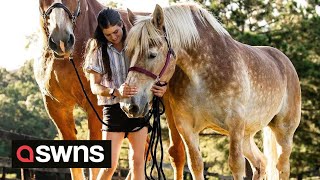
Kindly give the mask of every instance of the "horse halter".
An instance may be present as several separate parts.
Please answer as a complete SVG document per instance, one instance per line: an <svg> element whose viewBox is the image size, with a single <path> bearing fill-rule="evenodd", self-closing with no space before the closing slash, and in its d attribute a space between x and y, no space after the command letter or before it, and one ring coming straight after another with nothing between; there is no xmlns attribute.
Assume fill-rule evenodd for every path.
<svg viewBox="0 0 320 180"><path fill-rule="evenodd" d="M150 71L147 70L143 68L135 66L129 68L128 71L128 72L133 71L135 71L143 74L154 79L156 82L156 83L160 81L160 79L164 73L168 66L171 58L171 54L174 57L176 57L175 53L171 47L165 35L165 39L168 45L168 51L166 56L166 60L164 65L162 69L159 74L160 75L156 75Z"/></svg>
<svg viewBox="0 0 320 180"><path fill-rule="evenodd" d="M42 10L40 6L40 12L42 16L43 17L45 30L47 35L49 36L49 33L47 27L47 20L53 9L58 8L62 8L68 15L71 20L74 27L75 27L76 22L76 18L80 15L80 0L78 0L77 7L74 13L72 14L71 12L64 4L60 3L55 3L53 4L45 11Z"/></svg>

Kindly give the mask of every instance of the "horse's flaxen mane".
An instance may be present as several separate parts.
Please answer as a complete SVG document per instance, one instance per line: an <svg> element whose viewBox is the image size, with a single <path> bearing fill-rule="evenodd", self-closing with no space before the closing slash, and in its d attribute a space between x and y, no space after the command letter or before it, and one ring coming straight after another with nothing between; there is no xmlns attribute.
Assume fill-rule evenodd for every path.
<svg viewBox="0 0 320 180"><path fill-rule="evenodd" d="M85 51L83 56L84 60L82 64L82 69L84 73L86 78L87 78L88 81L89 79L89 74L86 68L87 67L90 65L91 61L90 59L95 58L92 56L95 56L96 52L98 49L97 41L95 39L91 38L86 42L86 44Z"/></svg>
<svg viewBox="0 0 320 180"><path fill-rule="evenodd" d="M229 36L229 34L221 25L214 16L204 9L194 4L192 5L185 5L181 4L168 7L163 9L164 13L164 20L166 33L169 42L173 48L191 47L195 45L199 42L199 35L195 21L198 20L205 26L209 23L212 28L220 35L225 35ZM128 34L129 40L127 43L127 51L130 55L139 44L140 46L140 52L147 52L149 48L150 39L154 44L158 45L162 43L162 38L163 36L158 29L157 30L151 21L152 17L136 16L135 24Z"/></svg>

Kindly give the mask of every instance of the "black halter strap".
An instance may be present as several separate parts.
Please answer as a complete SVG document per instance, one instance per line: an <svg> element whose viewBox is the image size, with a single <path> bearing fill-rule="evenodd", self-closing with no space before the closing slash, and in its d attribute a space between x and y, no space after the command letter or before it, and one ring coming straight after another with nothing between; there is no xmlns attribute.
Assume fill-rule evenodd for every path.
<svg viewBox="0 0 320 180"><path fill-rule="evenodd" d="M77 7L74 13L72 14L70 11L64 4L60 3L56 3L52 4L44 13L43 11L42 15L45 19L46 18L50 15L53 9L57 8L61 8L65 10L69 16L69 17L72 21L74 23L76 19L80 14L80 0L78 0Z"/></svg>
<svg viewBox="0 0 320 180"><path fill-rule="evenodd" d="M76 22L77 17L79 16L81 11L80 10L80 0L78 0L76 9L73 14L64 4L60 3L55 3L51 5L48 9L44 11L43 11L40 6L40 12L44 22L44 26L47 36L49 35L48 29L47 26L47 21L53 9L58 8L62 8L68 15L72 22L74 27L72 28L74 29Z"/></svg>

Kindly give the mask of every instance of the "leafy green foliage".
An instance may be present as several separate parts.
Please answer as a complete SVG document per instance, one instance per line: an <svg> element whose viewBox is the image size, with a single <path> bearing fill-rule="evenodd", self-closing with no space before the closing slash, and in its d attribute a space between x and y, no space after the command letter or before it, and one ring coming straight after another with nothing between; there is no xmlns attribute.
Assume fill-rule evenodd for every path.
<svg viewBox="0 0 320 180"><path fill-rule="evenodd" d="M33 72L32 61L27 61L23 67L17 71L12 73L7 71L3 69L0 70L1 75L0 76L5 77L1 85L3 85L0 92L0 105L1 109L0 116L1 122L0 127L3 129L25 134L30 135L34 135L39 137L48 138L52 138L55 134L55 132L52 124L48 117L43 104L42 97L39 91L33 76Z"/></svg>
<svg viewBox="0 0 320 180"><path fill-rule="evenodd" d="M2 79L0 93L0 120L0 128L4 130L39 137L39 138L52 139L56 136L56 131L54 126L50 119L49 119L44 107L41 94L35 81L33 76L33 72L32 61L27 61L23 67L18 70L14 72L9 72L2 68L0 68L0 76ZM4 141L0 145L0 156L9 155L8 147L4 147Z"/></svg>

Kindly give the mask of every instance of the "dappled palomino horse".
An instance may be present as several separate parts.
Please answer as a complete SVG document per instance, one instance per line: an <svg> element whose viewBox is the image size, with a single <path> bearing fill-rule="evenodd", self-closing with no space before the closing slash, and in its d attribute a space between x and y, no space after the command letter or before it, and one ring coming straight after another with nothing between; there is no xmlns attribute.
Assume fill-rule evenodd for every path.
<svg viewBox="0 0 320 180"><path fill-rule="evenodd" d="M34 62L34 67L35 77L42 93L45 106L50 117L55 124L64 140L77 140L75 122L73 116L73 110L76 105L80 106L86 111L88 116L89 138L93 140L97 140L101 139L101 125L85 97L82 91L75 72L72 65L68 60L71 55L74 59L75 65L79 72L86 91L93 104L102 118L102 108L98 106L96 96L91 93L90 86L84 75L82 68L83 57L86 41L93 36L97 23L96 16L103 6L95 0L68 0L64 1L58 0L39 0L39 7L42 17L40 17L41 28L43 32L43 52L42 57ZM77 180L84 179L81 168L75 168L71 170L72 178ZM90 179L95 179L99 169L90 169ZM120 12L127 25L127 13L120 11Z"/></svg>
<svg viewBox="0 0 320 180"><path fill-rule="evenodd" d="M228 136L230 141L229 166L235 180L242 180L245 175L245 157L249 160L255 171L252 179L261 179L267 174L269 179L289 179L290 171L289 157L293 146L293 135L300 122L301 100L301 93L297 74L290 60L277 49L269 47L255 47L240 43L233 39L211 14L205 10L194 5L179 5L163 9L158 5L150 17L136 16L129 11L130 22L134 25L127 36L127 53L132 62L127 79L127 83L138 87L138 94L130 99L121 103L122 108L130 117L143 117L148 111L152 96L150 88L156 80L169 81L169 87L165 97L166 114L170 132L171 144L169 151L175 172L175 179L182 179L185 157L181 154L186 152L189 167L195 180L204 179L203 172L203 163L199 149L199 132L206 128L211 128L215 131ZM253 138L256 133L267 126L271 129L269 133L277 140L270 144L265 146L265 150L279 144L280 155L276 161L271 160L264 155L256 145ZM280 173L275 177L270 177L273 173L267 169L267 164ZM173 54L170 48L175 52L175 57ZM269 151L268 156L273 152Z"/></svg>

